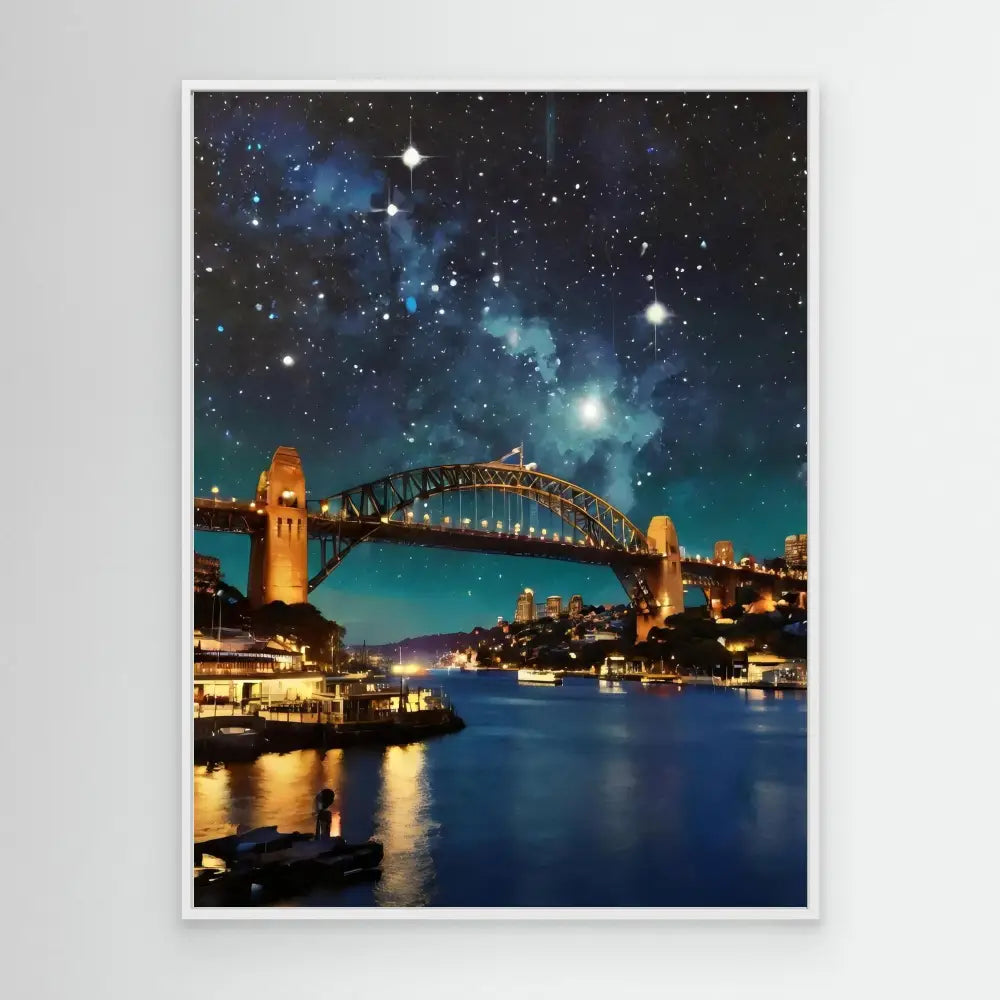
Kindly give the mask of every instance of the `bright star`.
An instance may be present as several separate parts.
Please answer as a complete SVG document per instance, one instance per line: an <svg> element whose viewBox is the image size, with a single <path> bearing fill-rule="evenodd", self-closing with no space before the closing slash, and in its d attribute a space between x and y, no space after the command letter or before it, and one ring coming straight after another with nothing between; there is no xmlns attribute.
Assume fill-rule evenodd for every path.
<svg viewBox="0 0 1000 1000"><path fill-rule="evenodd" d="M283 357L282 362L286 367L291 367L294 363L294 359L291 355L287 355Z"/></svg>
<svg viewBox="0 0 1000 1000"><path fill-rule="evenodd" d="M423 158L414 146L410 145L404 151L401 156L402 161L411 171L422 162Z"/></svg>
<svg viewBox="0 0 1000 1000"><path fill-rule="evenodd" d="M645 316L646 320L655 326L663 324L671 315L669 311L663 304L658 301L654 301L645 309Z"/></svg>
<svg viewBox="0 0 1000 1000"><path fill-rule="evenodd" d="M584 422L591 425L596 424L602 419L603 411L600 401L594 397L589 397L580 402L580 415Z"/></svg>
<svg viewBox="0 0 1000 1000"><path fill-rule="evenodd" d="M386 213L392 218L399 210L395 204L391 203L386 207Z"/></svg>

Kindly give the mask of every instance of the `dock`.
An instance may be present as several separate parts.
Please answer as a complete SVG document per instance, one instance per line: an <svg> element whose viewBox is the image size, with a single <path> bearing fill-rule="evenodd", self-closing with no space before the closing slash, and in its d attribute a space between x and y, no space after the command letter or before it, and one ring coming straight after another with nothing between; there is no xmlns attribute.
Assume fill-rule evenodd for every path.
<svg viewBox="0 0 1000 1000"><path fill-rule="evenodd" d="M261 753L309 749L337 749L363 745L378 746L404 745L433 737L457 732L465 728L465 723L451 707L400 713L394 717L365 721L334 721L335 714L322 711L295 711L293 706L273 706L253 714L203 717L194 719L194 760L198 763L223 762L256 757ZM248 738L242 746L228 736L234 730L243 730Z"/></svg>

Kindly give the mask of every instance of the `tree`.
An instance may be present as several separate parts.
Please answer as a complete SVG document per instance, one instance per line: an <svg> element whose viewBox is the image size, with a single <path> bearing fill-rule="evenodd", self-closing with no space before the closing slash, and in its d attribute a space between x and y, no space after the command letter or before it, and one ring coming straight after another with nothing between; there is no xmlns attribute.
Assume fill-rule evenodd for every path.
<svg viewBox="0 0 1000 1000"><path fill-rule="evenodd" d="M335 622L326 619L318 609L307 603L290 605L277 601L261 607L252 612L251 624L255 635L265 637L280 635L308 648L307 654L309 658L324 664L338 663L342 654L343 640L347 630Z"/></svg>
<svg viewBox="0 0 1000 1000"><path fill-rule="evenodd" d="M249 603L240 591L220 579L214 592L195 592L193 602L193 623L196 628L209 629L219 628L220 614L223 628L246 628L250 612Z"/></svg>

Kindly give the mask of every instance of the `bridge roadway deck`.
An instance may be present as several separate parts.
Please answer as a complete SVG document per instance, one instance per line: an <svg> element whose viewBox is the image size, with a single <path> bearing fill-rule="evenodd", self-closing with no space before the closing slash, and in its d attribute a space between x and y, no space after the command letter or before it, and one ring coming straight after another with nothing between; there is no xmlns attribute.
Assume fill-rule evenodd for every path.
<svg viewBox="0 0 1000 1000"><path fill-rule="evenodd" d="M309 540L326 538L343 542L379 542L444 548L453 550L546 558L614 568L656 564L663 557L656 552L559 541L546 537L494 532L392 520L385 522L377 518L341 518L311 512L308 516ZM790 591L805 590L807 581L800 576L778 574L744 567L720 565L706 560L682 559L682 575L686 584L701 586L731 583L743 586L776 586ZM260 509L242 501L221 501L200 498L195 500L194 529L252 535L257 533Z"/></svg>

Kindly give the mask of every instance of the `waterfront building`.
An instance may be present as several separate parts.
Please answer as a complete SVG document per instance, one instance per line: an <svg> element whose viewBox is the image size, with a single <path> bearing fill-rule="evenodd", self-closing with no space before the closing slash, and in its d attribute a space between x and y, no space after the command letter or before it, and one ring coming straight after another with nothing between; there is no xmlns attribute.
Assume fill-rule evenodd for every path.
<svg viewBox="0 0 1000 1000"><path fill-rule="evenodd" d="M620 653L612 653L606 656L599 669L599 676L609 678L619 678L627 676L640 676L650 670L649 660L641 656L627 655Z"/></svg>
<svg viewBox="0 0 1000 1000"><path fill-rule="evenodd" d="M572 617L578 617L582 616L583 610L583 605L582 596L578 594L571 596L568 607L569 613Z"/></svg>
<svg viewBox="0 0 1000 1000"><path fill-rule="evenodd" d="M220 560L216 557L205 555L194 552L194 593L214 594L218 588L221 575L221 569Z"/></svg>
<svg viewBox="0 0 1000 1000"><path fill-rule="evenodd" d="M734 562L734 553L733 542L726 540L715 542L713 559L716 563L731 564Z"/></svg>
<svg viewBox="0 0 1000 1000"><path fill-rule="evenodd" d="M807 534L788 535L785 540L785 563L790 568L805 568L807 564Z"/></svg>
<svg viewBox="0 0 1000 1000"><path fill-rule="evenodd" d="M533 591L529 588L527 588L518 596L514 620L515 623L531 621L535 620L536 616L534 597Z"/></svg>
<svg viewBox="0 0 1000 1000"><path fill-rule="evenodd" d="M562 603L561 596L557 595L553 596L549 596L546 601L546 611L549 616L554 618L558 618L562 611Z"/></svg>
<svg viewBox="0 0 1000 1000"><path fill-rule="evenodd" d="M220 628L209 633L196 629L194 633L194 701L198 714L221 714L244 708L251 702L272 701L294 701L313 696L322 689L326 675L321 671L308 669L306 661L306 647L298 647L290 640L281 636L261 639L244 630Z"/></svg>
<svg viewBox="0 0 1000 1000"><path fill-rule="evenodd" d="M306 646L297 646L291 640L279 635L268 638L257 638L250 632L233 628L218 628L208 632L198 629L194 631L194 661L196 674L209 672L216 676L249 670L260 672L302 671L306 668Z"/></svg>
<svg viewBox="0 0 1000 1000"><path fill-rule="evenodd" d="M773 654L759 653L750 653L747 659L746 678L748 682L775 685L781 684L805 686L807 679L807 665L805 660L785 658Z"/></svg>

